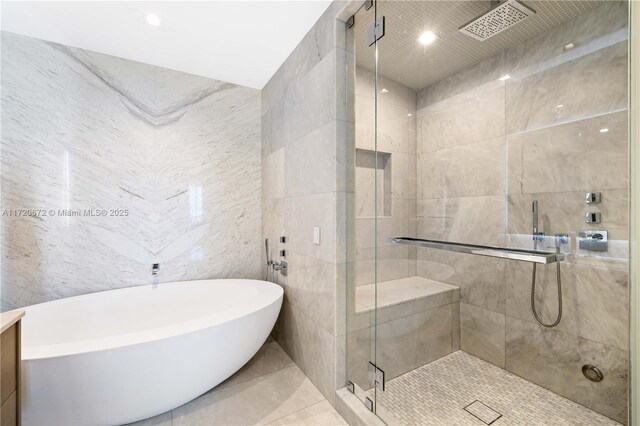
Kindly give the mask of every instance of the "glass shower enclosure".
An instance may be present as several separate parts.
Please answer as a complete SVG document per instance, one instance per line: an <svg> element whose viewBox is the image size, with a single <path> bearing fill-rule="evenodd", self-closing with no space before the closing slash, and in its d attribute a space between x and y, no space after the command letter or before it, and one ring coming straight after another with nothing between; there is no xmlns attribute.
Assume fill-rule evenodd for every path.
<svg viewBox="0 0 640 426"><path fill-rule="evenodd" d="M629 424L629 109L629 3L625 1L389 1L364 2L346 32L348 107L352 120L350 186L354 196L348 212L346 370L350 390L387 424L602 424Z"/></svg>

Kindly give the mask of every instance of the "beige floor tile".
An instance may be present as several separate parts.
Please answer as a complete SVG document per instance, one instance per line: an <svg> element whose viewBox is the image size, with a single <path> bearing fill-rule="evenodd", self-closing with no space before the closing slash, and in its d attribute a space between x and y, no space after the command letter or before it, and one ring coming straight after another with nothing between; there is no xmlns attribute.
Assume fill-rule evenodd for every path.
<svg viewBox="0 0 640 426"><path fill-rule="evenodd" d="M503 416L493 424L505 426L561 426L622 426L617 422L535 384L462 351L456 352L387 382L384 392L376 392L378 414L389 424L394 422L409 426L482 426L484 423L463 408L478 400Z"/></svg>
<svg viewBox="0 0 640 426"><path fill-rule="evenodd" d="M172 412L167 412L160 415L150 418L137 422L129 424L128 426L172 426Z"/></svg>
<svg viewBox="0 0 640 426"><path fill-rule="evenodd" d="M217 387L216 391L226 387L235 385L260 377L266 376L277 372L281 370L295 365L291 359L284 351L277 342L271 341L270 343L266 343L250 361L231 377Z"/></svg>
<svg viewBox="0 0 640 426"><path fill-rule="evenodd" d="M330 404L277 343L270 338L249 363L221 385L198 398L170 412L136 423L135 426L208 425L228 425L263 424L275 421L275 424L300 425L345 425L344 421Z"/></svg>
<svg viewBox="0 0 640 426"><path fill-rule="evenodd" d="M215 389L197 399L178 408L173 411L173 425L242 425L265 424L293 413L325 399L322 395L297 366L293 366L268 376L261 377L231 386L219 390Z"/></svg>
<svg viewBox="0 0 640 426"><path fill-rule="evenodd" d="M325 400L270 423L270 425L290 426L337 426L348 425L345 421L331 405L328 401Z"/></svg>

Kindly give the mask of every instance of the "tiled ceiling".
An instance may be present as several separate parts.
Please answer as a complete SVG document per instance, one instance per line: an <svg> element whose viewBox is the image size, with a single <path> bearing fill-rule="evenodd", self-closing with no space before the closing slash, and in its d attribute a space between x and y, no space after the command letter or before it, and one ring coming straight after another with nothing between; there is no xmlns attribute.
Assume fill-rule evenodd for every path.
<svg viewBox="0 0 640 426"><path fill-rule="evenodd" d="M459 27L491 9L490 1L460 1L438 0L416 1L378 0L377 5L377 16L385 16L385 35L379 42L379 69L382 74L417 91L500 52L521 43L601 4L603 0L524 1L527 5L537 11L535 15L485 41L476 40L458 31ZM367 33L375 15L373 7L366 12L362 7L356 15L355 35L357 64L370 70L374 70L374 46L368 47ZM424 31L433 31L439 38L429 46L423 46L416 41Z"/></svg>

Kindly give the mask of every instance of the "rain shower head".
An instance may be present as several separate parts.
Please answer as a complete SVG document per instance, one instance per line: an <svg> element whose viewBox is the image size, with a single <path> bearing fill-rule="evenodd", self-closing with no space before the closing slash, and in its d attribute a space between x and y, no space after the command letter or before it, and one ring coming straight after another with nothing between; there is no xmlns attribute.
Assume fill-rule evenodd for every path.
<svg viewBox="0 0 640 426"><path fill-rule="evenodd" d="M459 28L459 31L476 39L482 41L486 40L495 35L520 22L532 15L536 13L533 9L516 0L507 0L492 8L487 12L471 21Z"/></svg>

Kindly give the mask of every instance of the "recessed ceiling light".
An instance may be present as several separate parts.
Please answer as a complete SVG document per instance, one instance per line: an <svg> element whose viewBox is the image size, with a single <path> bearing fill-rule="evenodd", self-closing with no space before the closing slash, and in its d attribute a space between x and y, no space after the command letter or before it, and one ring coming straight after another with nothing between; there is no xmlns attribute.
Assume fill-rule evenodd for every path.
<svg viewBox="0 0 640 426"><path fill-rule="evenodd" d="M563 46L563 48L564 51L567 51L572 49L575 48L575 44L573 43L569 43Z"/></svg>
<svg viewBox="0 0 640 426"><path fill-rule="evenodd" d="M423 33L422 33L418 39L418 42L422 44L423 45L428 45L432 43L438 38L436 34L431 31L427 31Z"/></svg>
<svg viewBox="0 0 640 426"><path fill-rule="evenodd" d="M609 132L609 129L607 128L603 128L599 130L601 134L602 133L606 133Z"/></svg>
<svg viewBox="0 0 640 426"><path fill-rule="evenodd" d="M387 93L390 91L388 90L385 88L384 87L381 91L381 93Z"/></svg>
<svg viewBox="0 0 640 426"><path fill-rule="evenodd" d="M505 75L499 78L500 81L504 81L509 79L512 77L508 74Z"/></svg>
<svg viewBox="0 0 640 426"><path fill-rule="evenodd" d="M407 116L409 117L412 117L413 114L409 113L408 114Z"/></svg>
<svg viewBox="0 0 640 426"><path fill-rule="evenodd" d="M159 16L155 14L149 14L146 16L146 20L149 25L157 27L161 25L161 20Z"/></svg>

